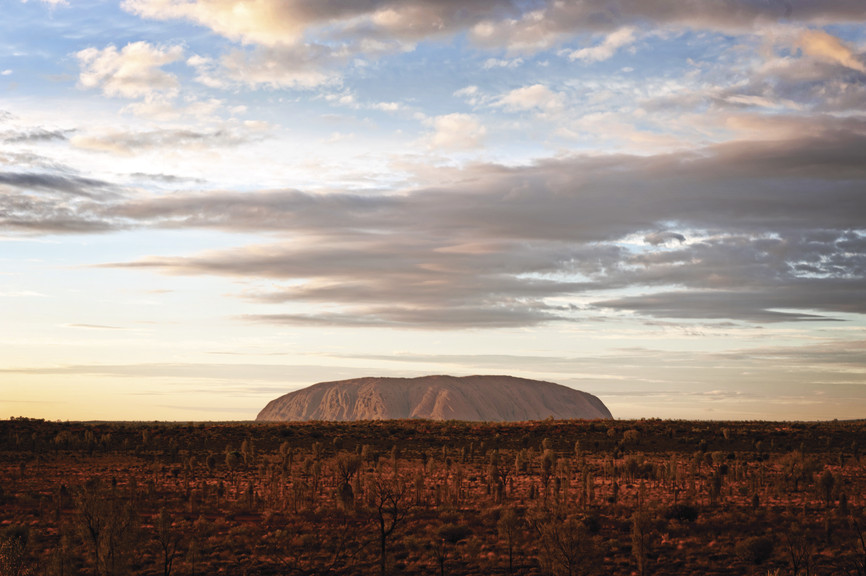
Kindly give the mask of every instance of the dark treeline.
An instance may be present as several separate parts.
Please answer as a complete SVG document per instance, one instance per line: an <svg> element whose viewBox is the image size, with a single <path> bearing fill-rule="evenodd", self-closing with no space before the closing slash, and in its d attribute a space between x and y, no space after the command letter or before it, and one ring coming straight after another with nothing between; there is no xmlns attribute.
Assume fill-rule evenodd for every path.
<svg viewBox="0 0 866 576"><path fill-rule="evenodd" d="M350 423L65 423L17 418L0 422L0 575L238 575L461 574L494 575L722 574L835 575L866 576L866 454L866 422L787 423L775 422L607 421L548 421L525 423L398 421Z"/></svg>

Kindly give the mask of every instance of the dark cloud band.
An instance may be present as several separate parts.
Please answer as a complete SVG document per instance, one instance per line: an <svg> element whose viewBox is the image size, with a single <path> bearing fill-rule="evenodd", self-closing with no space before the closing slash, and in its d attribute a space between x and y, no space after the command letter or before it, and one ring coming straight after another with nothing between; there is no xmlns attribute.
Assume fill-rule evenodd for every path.
<svg viewBox="0 0 866 576"><path fill-rule="evenodd" d="M1 215L4 228L49 232L89 232L132 227L169 228L210 228L233 232L269 234L269 242L184 257L153 257L109 266L154 270L174 274L202 274L277 281L266 289L245 290L244 296L265 305L284 306L305 302L310 313L278 312L248 316L248 320L313 325L408 326L446 328L521 326L582 319L592 310L621 310L656 317L767 322L833 319L842 314L866 312L862 297L866 283L866 232L861 221L866 208L866 132L839 129L796 140L729 143L693 151L646 156L577 156L518 167L475 165L464 169L456 183L383 194L313 194L295 190L182 194L137 198L131 194L103 198L85 197L88 189L105 189L107 184L81 178L6 174L0 183L17 192L6 197Z"/></svg>

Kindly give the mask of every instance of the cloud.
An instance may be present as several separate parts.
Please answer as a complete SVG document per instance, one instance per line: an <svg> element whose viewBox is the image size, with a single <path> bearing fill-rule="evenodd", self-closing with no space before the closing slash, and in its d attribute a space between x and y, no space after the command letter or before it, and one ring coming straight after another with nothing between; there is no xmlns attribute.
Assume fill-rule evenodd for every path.
<svg viewBox="0 0 866 576"><path fill-rule="evenodd" d="M833 320L831 317L799 311L790 312L778 310L780 302L777 296L747 291L734 291L700 292L682 290L596 302L594 305L600 308L614 308L658 317L688 319L735 319L761 323L782 322L786 321ZM798 307L802 307L804 302L800 302Z"/></svg>
<svg viewBox="0 0 866 576"><path fill-rule="evenodd" d="M367 194L334 191L318 194L297 190L179 193L163 196L81 195L110 186L70 176L38 179L15 173L3 175L10 192L0 214L0 227L7 230L88 231L136 227L201 228L271 236L267 243L178 257L171 254L106 265L182 275L219 275L253 282L240 296L272 309L248 316L249 321L304 324L450 327L517 326L556 321L577 322L611 309L646 317L760 323L833 319L866 312L866 236L861 215L866 212L866 127L848 118L842 123L815 124L789 139L733 142L653 155L571 155L515 166L475 163L461 169L436 170L441 179L419 187ZM430 126L453 139L479 132L473 117L451 115L430 120Z"/></svg>
<svg viewBox="0 0 866 576"><path fill-rule="evenodd" d="M112 187L107 182L74 175L25 172L0 172L0 187L8 187L28 191L41 191L56 192L68 195L88 197L96 197Z"/></svg>
<svg viewBox="0 0 866 576"><path fill-rule="evenodd" d="M568 54L568 58L573 61L580 60L587 63L604 61L612 57L619 49L632 43L635 41L635 27L624 27L607 35L601 43L595 46L574 50Z"/></svg>
<svg viewBox="0 0 866 576"><path fill-rule="evenodd" d="M475 116L461 113L454 113L435 117L429 121L435 131L429 136L429 144L432 148L452 150L473 149L481 146L487 130Z"/></svg>
<svg viewBox="0 0 866 576"><path fill-rule="evenodd" d="M750 73L746 83L740 82L740 89L746 99L760 100L797 111L806 110L821 112L848 112L866 109L866 59L836 37L822 30L783 29L768 36L770 53L765 62Z"/></svg>
<svg viewBox="0 0 866 576"><path fill-rule="evenodd" d="M349 0L336 0L325 2L310 0L261 0L242 4L234 0L126 0L123 4L125 9L146 18L159 19L186 19L207 27L219 34L236 41L264 46L294 45L313 32L336 39L364 38L373 50L377 50L376 41L387 43L392 40L411 41L452 33L471 25L486 16L502 11L508 14L516 9L509 0L481 0L470 5L454 1L438 2L423 0L373 0L369 2L356 2Z"/></svg>
<svg viewBox="0 0 866 576"><path fill-rule="evenodd" d="M648 234L644 237L644 241L652 245L656 246L670 242L676 241L677 242L682 243L686 241L686 237L682 234L670 231L660 231Z"/></svg>
<svg viewBox="0 0 866 576"><path fill-rule="evenodd" d="M685 112L695 112L695 121L710 126L718 122L714 128L724 130L732 124L759 123L777 128L786 124L792 128L799 122L808 121L808 113L828 113L839 116L866 110L866 57L838 38L822 30L805 29L801 26L788 25L768 27L750 36L741 36L736 47L724 51L725 57L715 61L692 62L693 71L676 81L666 80L641 91L646 95L639 104L642 112L654 112L654 118L664 111L672 115L658 122L659 129L669 132L671 123L677 123ZM767 132L757 130L748 135L765 139L770 137ZM755 53L753 57L743 59L744 46ZM746 118L743 109L752 113L752 118ZM823 123L831 122L831 118L824 118ZM738 64L732 67L731 60Z"/></svg>
<svg viewBox="0 0 866 576"><path fill-rule="evenodd" d="M324 312L313 314L273 314L251 315L242 318L248 321L278 324L309 326L371 327L402 328L447 329L502 328L531 326L557 319L555 315L547 313L542 305L535 309L525 306L519 308L499 307L486 308L474 306L463 309L457 308L422 308L389 306L390 307L354 309L342 313Z"/></svg>
<svg viewBox="0 0 866 576"><path fill-rule="evenodd" d="M483 68L486 70L498 68L506 68L511 69L516 68L523 64L524 60L521 58L503 59L490 58L484 61Z"/></svg>
<svg viewBox="0 0 866 576"><path fill-rule="evenodd" d="M310 381L321 374L323 370L351 371L353 377L362 376L350 368L337 368L327 366L291 364L229 363L163 363L111 364L80 364L43 367L0 368L0 374L37 375L77 375L131 378L146 378L201 381L206 380L216 381L230 386L239 394L259 392L263 391L276 394L285 389L286 380ZM210 388L199 390L204 393L213 393L213 382L207 382ZM278 386L263 388L265 382L274 382ZM251 381L251 384L238 384Z"/></svg>
<svg viewBox="0 0 866 576"><path fill-rule="evenodd" d="M114 223L108 221L100 212L105 206L119 200L122 193L121 187L103 180L85 177L56 164L49 166L36 165L36 169L29 171L20 170L0 172L0 230L29 234L105 232L116 228Z"/></svg>
<svg viewBox="0 0 866 576"><path fill-rule="evenodd" d="M866 73L866 65L863 58L855 54L853 50L835 37L822 30L805 30L799 36L797 44L804 54L822 60L829 61L862 73Z"/></svg>
<svg viewBox="0 0 866 576"><path fill-rule="evenodd" d="M546 86L542 84L537 84L512 90L500 98L494 105L513 111L522 111L536 109L546 111L551 111L559 109L563 107L565 98L563 94L554 92Z"/></svg>
<svg viewBox="0 0 866 576"><path fill-rule="evenodd" d="M642 34L640 30L653 27L673 31L687 29L749 35L772 23L795 28L866 21L859 0L757 2L753 0L732 0L728 2L687 2L675 4L659 0L621 0L614 5L598 0L580 2L497 0L476 0L469 4L452 0L371 0L363 3L346 0L257 0L249 3L232 0L124 0L122 8L141 17L159 20L183 20L200 25L240 45L219 56L198 56L188 62L197 70L197 81L212 88L225 88L236 85L307 89L339 81L346 66L365 64L365 60L412 50L422 41L445 41L464 34L479 48L506 52L504 57L488 57L482 65L485 69L512 68L523 64L522 53L533 53L565 44L570 59L589 63L607 60ZM803 49L824 57L840 57L840 46L814 35L802 38ZM580 37L604 35L599 44L575 49L567 45ZM88 77L81 84L101 82ZM856 64L856 54L845 61Z"/></svg>
<svg viewBox="0 0 866 576"><path fill-rule="evenodd" d="M560 2L550 0L528 5L516 17L512 14L492 14L470 28L470 37L479 45L490 48L507 47L510 52L531 52L550 48L578 34L589 33L622 33L611 40L612 44L630 41L627 30L632 27L647 26L659 26L672 29L708 30L729 33L749 33L764 25L775 23L796 23L819 24L864 22L866 15L856 0L833 0L826 2L799 0L780 2L758 2L751 0L734 0L727 2L689 2L671 3L664 0L622 0L614 4L600 0L580 2ZM602 58L609 55L604 43L583 53L587 58Z"/></svg>
<svg viewBox="0 0 866 576"><path fill-rule="evenodd" d="M379 102L371 105L373 109L385 112L395 112L404 108L400 103L396 102Z"/></svg>
<svg viewBox="0 0 866 576"><path fill-rule="evenodd" d="M312 88L338 80L337 68L347 62L350 55L348 51L334 49L328 46L315 44L298 44L286 46L260 48L249 50L235 50L224 56L221 61L222 71L229 81L251 86L265 85L274 88Z"/></svg>
<svg viewBox="0 0 866 576"><path fill-rule="evenodd" d="M157 0L125 0L122 5L124 9L146 18L161 20L176 19L189 20L209 28L226 37L247 42L271 45L294 41L303 30L303 20L293 15L291 3L266 2L253 2L248 5L229 0L219 1Z"/></svg>
<svg viewBox="0 0 866 576"><path fill-rule="evenodd" d="M219 118L218 113L222 107L222 101L216 99L202 100L186 97L185 105L177 106L173 102L163 99L150 99L129 103L121 109L122 113L131 113L137 116L147 118L151 120L165 122L183 119L188 120L193 118L204 122L210 121L215 123Z"/></svg>
<svg viewBox="0 0 866 576"><path fill-rule="evenodd" d="M510 0L479 0L470 4L449 0L372 0L368 2L299 0L261 0L243 3L232 0L125 0L124 9L151 20L183 19L202 25L227 38L244 44L269 47L294 46L316 39L329 45L342 44L362 53L405 49L408 43L450 36L468 31L472 39L480 45L517 51L545 49L576 33L612 33L608 40L614 48L628 43L629 28L642 24L728 31L750 31L757 25L775 22L827 23L863 21L865 17L859 0L756 2L752 0L732 0L728 2L691 2L674 4L659 0L622 0L615 5L599 0L580 2L560 2L555 0L527 3ZM585 54L589 58L603 57L610 48L595 47Z"/></svg>
<svg viewBox="0 0 866 576"><path fill-rule="evenodd" d="M81 134L71 138L71 143L78 148L123 155L129 155L149 150L179 147L194 148L225 147L236 146L259 138L248 131L228 128L205 131L188 129L157 129L137 132L115 131L98 134Z"/></svg>
<svg viewBox="0 0 866 576"><path fill-rule="evenodd" d="M34 128L25 130L0 132L0 141L9 144L34 143L38 142L63 141L68 139L68 135L74 132L74 130L59 130L55 129L51 130L42 128Z"/></svg>
<svg viewBox="0 0 866 576"><path fill-rule="evenodd" d="M25 234L81 234L102 233L119 230L121 226L96 214L88 207L55 201L19 195L5 198L3 207L0 211L0 230Z"/></svg>
<svg viewBox="0 0 866 576"><path fill-rule="evenodd" d="M474 85L470 85L457 90L452 94L456 97L464 99L467 104L474 107L478 106L490 99L481 92L478 86Z"/></svg>
<svg viewBox="0 0 866 576"><path fill-rule="evenodd" d="M463 97L472 97L478 94L479 90L478 86L474 85L470 85L460 89L454 92L454 96Z"/></svg>
<svg viewBox="0 0 866 576"><path fill-rule="evenodd" d="M84 88L101 88L104 94L111 97L119 97L131 99L142 98L152 99L158 96L172 97L176 92L178 85L177 77L160 69L161 67L179 60L183 54L183 48L179 46L161 47L154 46L146 42L135 42L126 45L120 51L112 44L101 50L96 48L88 48L75 53L81 67L79 82Z"/></svg>
<svg viewBox="0 0 866 576"><path fill-rule="evenodd" d="M595 306L627 310L659 317L715 319L730 318L758 322L833 320L836 314L863 313L866 309L855 295L866 287L866 236L853 232L813 231L780 235L720 235L694 242L673 250L635 254L626 260L626 266L610 279L610 283L643 288L644 294L597 302ZM680 286L684 289L670 290L669 286Z"/></svg>

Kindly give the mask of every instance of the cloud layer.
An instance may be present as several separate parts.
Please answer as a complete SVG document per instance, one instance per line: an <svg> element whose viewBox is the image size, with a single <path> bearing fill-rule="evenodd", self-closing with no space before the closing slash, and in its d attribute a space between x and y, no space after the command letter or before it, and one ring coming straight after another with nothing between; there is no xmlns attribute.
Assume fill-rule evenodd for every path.
<svg viewBox="0 0 866 576"><path fill-rule="evenodd" d="M774 2L754 0L734 0L727 2L688 2L673 4L664 0L621 0L615 3L599 0L572 2L546 1L527 3L510 0L483 0L469 4L455 0L373 0L368 2L299 0L261 0L243 3L232 0L125 0L124 8L142 17L161 20L185 19L207 27L219 34L244 43L271 46L296 44L315 31L323 37L412 41L470 30L475 38L486 43L497 41L500 46L542 46L560 34L580 32L608 32L638 23L733 31L754 29L758 25L776 22L827 23L864 21L862 6L857 0L789 0Z"/></svg>
<svg viewBox="0 0 866 576"><path fill-rule="evenodd" d="M452 172L442 184L384 194L331 193L315 194L294 190L177 194L162 197L106 196L107 183L70 176L0 175L9 199L1 221L6 229L79 232L129 228L200 228L274 235L270 242L185 256L154 256L134 262L110 264L176 274L258 278L271 282L270 289L246 291L244 297L278 310L249 316L248 320L318 325L435 327L439 328L524 326L553 321L577 321L608 309L666 318L758 322L829 320L842 313L866 313L866 235L861 216L866 210L866 131L838 130L795 140L724 143L694 151L642 156L575 156L517 167L481 163ZM309 307L303 312L282 312L280 306L294 310L299 303Z"/></svg>
<svg viewBox="0 0 866 576"><path fill-rule="evenodd" d="M338 70L358 56L374 57L413 49L421 41L437 41L465 34L476 46L486 49L529 54L555 47L577 37L585 39L585 46L565 51L570 59L586 63L603 61L637 40L643 29L695 30L755 34L765 25L805 26L866 21L859 0L835 0L823 3L807 0L696 2L673 4L666 1L622 0L614 3L598 0L563 2L551 0L528 3L511 0L484 0L468 3L451 0L373 0L368 2L296 0L260 0L244 3L233 0L125 0L123 7L135 15L158 21L185 20L207 28L245 48L229 50L221 59L222 75L235 82L276 87L310 87L335 80ZM846 48L831 36L807 30L798 44L805 53L856 67L863 65L855 54L845 55ZM110 53L99 57L100 67L88 72L86 81L98 82ZM93 67L96 56L85 51L86 64ZM211 82L222 82L209 73L201 77Z"/></svg>

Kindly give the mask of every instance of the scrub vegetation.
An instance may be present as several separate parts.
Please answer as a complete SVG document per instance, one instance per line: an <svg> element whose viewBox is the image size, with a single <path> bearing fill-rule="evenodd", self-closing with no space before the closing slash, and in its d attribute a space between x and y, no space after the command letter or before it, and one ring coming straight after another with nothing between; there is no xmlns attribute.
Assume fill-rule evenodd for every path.
<svg viewBox="0 0 866 576"><path fill-rule="evenodd" d="M472 575L749 574L866 576L866 455L866 422L785 423L775 422L609 421L547 421L504 424L407 420L342 423L62 423L14 417L0 422L0 576L43 575L296 575L405 574Z"/></svg>

